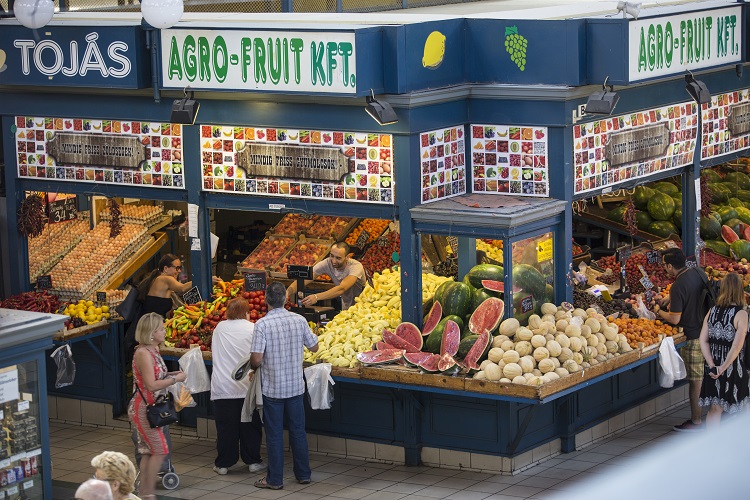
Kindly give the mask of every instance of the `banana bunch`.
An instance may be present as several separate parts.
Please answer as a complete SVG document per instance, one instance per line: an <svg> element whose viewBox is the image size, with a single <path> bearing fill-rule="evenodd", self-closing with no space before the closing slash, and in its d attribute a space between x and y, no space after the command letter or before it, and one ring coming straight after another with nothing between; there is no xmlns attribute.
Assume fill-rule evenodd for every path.
<svg viewBox="0 0 750 500"><path fill-rule="evenodd" d="M386 269L381 273L375 273L372 278L372 286L367 285L351 307L335 316L327 325L318 331L319 349L315 354L306 350L304 359L309 362L324 361L339 367L353 367L357 364L356 357L357 353L371 350L373 345L382 339L383 328L394 329L401 321L401 293L400 272ZM429 274L422 274L423 288L422 295L423 301L429 301L437 288L442 282L453 279Z"/></svg>

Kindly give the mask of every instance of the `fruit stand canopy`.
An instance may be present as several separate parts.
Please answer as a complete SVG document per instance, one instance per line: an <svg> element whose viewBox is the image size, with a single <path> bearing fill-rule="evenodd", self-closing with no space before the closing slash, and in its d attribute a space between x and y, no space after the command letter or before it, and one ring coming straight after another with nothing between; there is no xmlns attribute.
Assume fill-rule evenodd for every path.
<svg viewBox="0 0 750 500"><path fill-rule="evenodd" d="M521 227L526 224L547 219L564 212L567 202L558 200L543 198L525 198L473 193L446 199L410 209L411 215L415 222L464 225L474 227L510 228Z"/></svg>

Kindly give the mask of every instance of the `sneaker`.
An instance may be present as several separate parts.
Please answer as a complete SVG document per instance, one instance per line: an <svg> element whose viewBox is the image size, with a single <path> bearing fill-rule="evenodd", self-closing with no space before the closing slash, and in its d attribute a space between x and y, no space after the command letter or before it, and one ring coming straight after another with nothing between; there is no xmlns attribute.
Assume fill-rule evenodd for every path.
<svg viewBox="0 0 750 500"><path fill-rule="evenodd" d="M228 472L228 468L218 467L219 466L214 466L213 469L213 471L220 475L226 475Z"/></svg>
<svg viewBox="0 0 750 500"><path fill-rule="evenodd" d="M267 466L263 461L251 464L248 466L249 472L254 473L260 472L266 469L268 467Z"/></svg>
<svg viewBox="0 0 750 500"><path fill-rule="evenodd" d="M679 425L674 425L673 430L680 432L693 432L700 431L704 429L704 423L696 424L690 419L689 419Z"/></svg>

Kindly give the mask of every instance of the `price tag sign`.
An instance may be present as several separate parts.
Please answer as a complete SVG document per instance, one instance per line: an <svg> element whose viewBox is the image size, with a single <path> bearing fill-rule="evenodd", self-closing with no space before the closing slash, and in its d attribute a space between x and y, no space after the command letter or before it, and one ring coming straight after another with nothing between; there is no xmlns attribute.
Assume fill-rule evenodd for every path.
<svg viewBox="0 0 750 500"><path fill-rule="evenodd" d="M58 223L76 219L78 210L77 209L77 197L72 197L62 200L60 200L49 203L49 223Z"/></svg>
<svg viewBox="0 0 750 500"><path fill-rule="evenodd" d="M388 244L388 238L385 236L381 236L376 240L377 242L377 246L380 247L386 247Z"/></svg>
<svg viewBox="0 0 750 500"><path fill-rule="evenodd" d="M665 242L665 246L668 248L677 248L677 246L672 240L668 240Z"/></svg>
<svg viewBox="0 0 750 500"><path fill-rule="evenodd" d="M27 400L23 400L25 401L19 401L17 405L17 409L19 412L26 411L28 410L30 406L30 402Z"/></svg>
<svg viewBox="0 0 750 500"><path fill-rule="evenodd" d="M645 302L648 303L653 299L653 297L654 293L650 290L652 289L647 289L644 295Z"/></svg>
<svg viewBox="0 0 750 500"><path fill-rule="evenodd" d="M102 302L106 302L107 298L107 296L106 292L98 291L96 293L96 301L102 303Z"/></svg>
<svg viewBox="0 0 750 500"><path fill-rule="evenodd" d="M24 482L23 485L24 490L28 490L33 488L34 482L33 484L33 480L29 480Z"/></svg>
<svg viewBox="0 0 750 500"><path fill-rule="evenodd" d="M458 238L454 236L452 236L447 238L448 242L453 254L457 256L458 250Z"/></svg>
<svg viewBox="0 0 750 500"><path fill-rule="evenodd" d="M196 285L187 292L183 294L183 301L188 305L196 303L202 301L202 297Z"/></svg>
<svg viewBox="0 0 750 500"><path fill-rule="evenodd" d="M17 495L19 492L19 490L17 486L15 486L8 488L6 491L8 495Z"/></svg>
<svg viewBox="0 0 750 500"><path fill-rule="evenodd" d="M546 240L539 243L537 247L537 258L538 262L548 261L552 259L553 249L553 241L551 238Z"/></svg>
<svg viewBox="0 0 750 500"><path fill-rule="evenodd" d="M355 246L361 249L364 248L364 247L369 240L370 236L369 232L365 230L362 230L355 243Z"/></svg>
<svg viewBox="0 0 750 500"><path fill-rule="evenodd" d="M37 278L36 288L39 290L52 289L52 280L51 275L42 275Z"/></svg>
<svg viewBox="0 0 750 500"><path fill-rule="evenodd" d="M534 307L533 298L534 297L530 295L525 297L521 300L521 312L525 314L526 313L532 311Z"/></svg>
<svg viewBox="0 0 750 500"><path fill-rule="evenodd" d="M546 284L553 285L554 283L554 275L547 275L545 278L545 280Z"/></svg>
<svg viewBox="0 0 750 500"><path fill-rule="evenodd" d="M643 277L648 277L648 273L645 270L642 265L638 265L638 269L639 269Z"/></svg>
<svg viewBox="0 0 750 500"><path fill-rule="evenodd" d="M287 277L291 279L313 279L313 267L311 266L287 265Z"/></svg>
<svg viewBox="0 0 750 500"><path fill-rule="evenodd" d="M691 256L686 258L686 262L685 263L687 268L693 268L697 267L697 262L695 256Z"/></svg>
<svg viewBox="0 0 750 500"><path fill-rule="evenodd" d="M643 276L639 281L643 285L645 289L649 290L653 288L653 284L647 276Z"/></svg>
<svg viewBox="0 0 750 500"><path fill-rule="evenodd" d="M659 252L657 251L648 251L646 254L648 264L659 264L660 260Z"/></svg>
<svg viewBox="0 0 750 500"><path fill-rule="evenodd" d="M267 275L265 271L253 271L251 272L244 273L244 290L248 292L253 291L265 291L267 284Z"/></svg>
<svg viewBox="0 0 750 500"><path fill-rule="evenodd" d="M616 251L617 255L617 260L620 262L624 262L631 256L632 252L632 247L626 245L626 246L619 247Z"/></svg>

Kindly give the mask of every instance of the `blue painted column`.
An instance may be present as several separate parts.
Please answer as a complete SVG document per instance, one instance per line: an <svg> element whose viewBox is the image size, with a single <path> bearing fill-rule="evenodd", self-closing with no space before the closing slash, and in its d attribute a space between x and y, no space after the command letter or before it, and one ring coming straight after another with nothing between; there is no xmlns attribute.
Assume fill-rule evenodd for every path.
<svg viewBox="0 0 750 500"><path fill-rule="evenodd" d="M460 237L458 239L458 281L462 280L472 267L477 264L476 245L476 238Z"/></svg>
<svg viewBox="0 0 750 500"><path fill-rule="evenodd" d="M183 126L183 144L185 159L184 165L185 171L185 184L187 191L187 200L189 204L199 205L198 220L198 237L201 247L200 251L191 251L190 256L192 279L193 284L198 287L203 298L208 300L211 290L211 266L209 213L203 202L202 187L202 173L200 161L200 126Z"/></svg>
<svg viewBox="0 0 750 500"><path fill-rule="evenodd" d="M568 125L561 128L550 128L548 141L549 153L549 158L561 158L559 169L550 164L550 197L567 202L562 222L559 227L554 240L555 282L555 300L558 304L563 301L572 302L573 296L572 287L568 278L569 264L573 262L572 243L572 205L574 188L573 141L573 125Z"/></svg>
<svg viewBox="0 0 750 500"><path fill-rule="evenodd" d="M697 219L699 216L700 207L696 205L696 197L695 180L700 178L700 163L702 134L702 110L700 105L698 105L698 122L697 127L698 133L694 153L694 160L692 166L687 166L681 178L682 188L682 231L683 253L687 256L696 255L697 238L696 231L698 225Z"/></svg>
<svg viewBox="0 0 750 500"><path fill-rule="evenodd" d="M410 163L411 151L419 152L419 135L410 136L400 135L394 135L394 167L396 171L396 201L400 226L400 259L401 281L402 320L421 325L422 317L422 310L421 249L421 240L414 231L409 210L412 206L412 200L419 200L419 185L412 179L417 179L419 175L412 175L414 168Z"/></svg>

